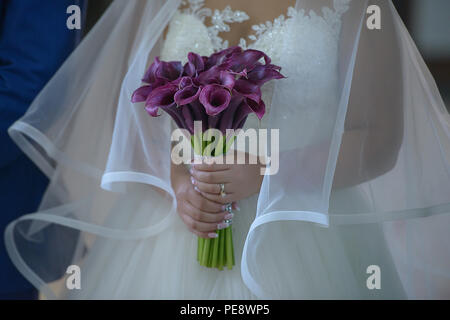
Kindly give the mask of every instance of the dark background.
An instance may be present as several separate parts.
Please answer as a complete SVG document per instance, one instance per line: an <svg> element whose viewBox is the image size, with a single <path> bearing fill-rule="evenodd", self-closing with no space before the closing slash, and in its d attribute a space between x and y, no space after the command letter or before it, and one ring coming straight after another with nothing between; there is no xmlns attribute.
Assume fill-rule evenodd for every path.
<svg viewBox="0 0 450 320"><path fill-rule="evenodd" d="M404 22L435 79L448 109L450 110L450 0L394 0L393 2Z"/></svg>
<svg viewBox="0 0 450 320"><path fill-rule="evenodd" d="M450 0L392 0L417 45L425 60L437 83L448 109L450 110ZM95 24L104 11L113 0L90 0L88 4L88 9L85 33L87 33Z"/></svg>

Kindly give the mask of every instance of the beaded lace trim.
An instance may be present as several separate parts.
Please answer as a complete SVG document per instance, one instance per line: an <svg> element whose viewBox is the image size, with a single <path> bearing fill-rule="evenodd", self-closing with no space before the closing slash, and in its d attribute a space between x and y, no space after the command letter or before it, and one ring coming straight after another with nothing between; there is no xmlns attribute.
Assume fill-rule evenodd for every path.
<svg viewBox="0 0 450 320"><path fill-rule="evenodd" d="M204 22L206 17L210 17L212 26L207 27L209 36L212 42L215 51L217 51L229 47L228 41L222 39L218 34L222 32L230 32L230 23L240 23L249 19L248 15L242 11L233 11L229 5L222 11L216 9L213 13L210 8L204 8L204 0L185 0L181 2L184 6L189 2L189 7L181 11L186 14L192 14Z"/></svg>
<svg viewBox="0 0 450 320"><path fill-rule="evenodd" d="M340 33L341 17L348 9L351 0L333 0L333 9L326 7L322 7L322 16L317 15L312 9L308 14L303 10L298 11L292 7L288 7L287 18L283 14L271 21L251 26L255 33L247 37L255 43L264 36L273 33L275 29L283 27L288 21L299 17L314 20L321 19L327 23L335 33L336 37ZM204 7L204 0L183 0L181 4L189 6L182 10L182 13L194 15L204 23L208 16L211 20L211 26L207 28L215 51L227 48L229 46L228 41L222 39L218 34L222 32L229 32L230 28L229 24L234 23L240 23L249 19L249 17L244 11L234 11L228 6L222 11L216 9L214 12L210 9ZM245 39L241 37L239 45L245 49L249 46Z"/></svg>

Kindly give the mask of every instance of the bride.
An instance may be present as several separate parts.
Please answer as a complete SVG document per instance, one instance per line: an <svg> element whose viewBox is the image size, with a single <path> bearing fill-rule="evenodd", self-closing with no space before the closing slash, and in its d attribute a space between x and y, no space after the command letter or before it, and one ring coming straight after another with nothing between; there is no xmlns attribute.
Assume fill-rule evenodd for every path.
<svg viewBox="0 0 450 320"><path fill-rule="evenodd" d="M450 119L432 77L390 1L322 0L187 0L116 0L93 30L36 99L27 114L12 126L8 132L25 153L52 179L38 211L14 221L5 232L7 251L18 269L48 298L99 299L363 299L450 298L450 215ZM261 121L250 115L243 129L279 129L279 141L270 150L279 149L279 169L275 175L260 175L261 164L214 164L176 165L171 162L171 133L175 126L166 114L156 119L147 116L142 106L130 103L131 93L140 86L143 74L155 56L167 61L184 61L189 51L206 56L232 45L265 51L287 78L263 87L266 115ZM234 269L221 271L200 266L196 259L197 237L216 237L216 230L232 225L236 262ZM368 4L380 8L382 29L371 29L366 26ZM72 265L80 267L80 288L69 286ZM233 203L233 213L226 212L226 203ZM246 148L238 151L250 158L251 152Z"/></svg>

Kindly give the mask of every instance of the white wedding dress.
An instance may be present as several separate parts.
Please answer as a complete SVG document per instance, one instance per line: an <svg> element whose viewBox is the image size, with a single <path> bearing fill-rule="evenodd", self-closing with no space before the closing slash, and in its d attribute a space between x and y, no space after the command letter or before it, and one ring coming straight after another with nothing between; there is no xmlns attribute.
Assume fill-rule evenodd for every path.
<svg viewBox="0 0 450 320"><path fill-rule="evenodd" d="M250 226L255 217L258 195L251 197L239 202L240 211L235 214L232 225L236 264L232 270L221 271L200 266L196 260L197 237L188 230L179 217L175 214L170 226L162 233L144 240L134 241L117 241L109 239L97 239L80 269L84 271L82 289L69 294L70 298L94 299L98 298L131 299L253 299L257 298L247 287L241 276L241 260L244 243ZM340 18L347 8L348 0L336 1L332 13L326 19L317 15L308 16L303 12L297 12L291 6L287 14L263 25L255 26L256 36L249 37L255 41L247 47L263 51L271 57L274 64L279 65L287 76L293 72L303 75L310 85L301 94L305 100L299 104L317 109L317 102L326 105L337 98L334 94L323 95L324 92L337 94L337 80L332 72L337 64L337 46L340 29ZM326 232L320 227L298 226L298 232L303 234L304 249L301 253L305 265L299 266L296 260L280 262L288 269L307 268L304 274L312 278L298 279L292 281L303 286L304 295L297 298L354 298L365 297L365 270L353 270L340 255L351 255L352 236L350 227ZM177 12L173 18L161 54L161 60L185 62L188 52L192 51L206 56L229 45L215 32L219 24L243 22L247 17L246 13L232 10L228 7L224 11L215 13L215 25L208 27L204 24L209 12L201 6L202 1L192 1L193 6ZM127 225L131 228L147 225L151 219L159 220L166 215L171 205L169 200L164 201L164 197L150 197L145 185L137 185L125 202L112 209L108 226L113 228ZM343 206L350 200L356 203L365 204L360 196L349 191L341 190L334 193L332 206L344 210ZM281 61L282 49L287 47L293 50L303 50L305 58L301 64L283 65ZM310 112L305 108L302 114L309 123L322 123L329 121L327 117L316 112ZM402 298L403 294L398 279L390 279L389 284L391 297ZM264 128L266 116L261 123L253 113L248 119L244 128ZM269 106L274 87L269 84L263 88L263 98ZM289 297L289 288L279 288L274 298ZM315 255L327 254L334 263L327 265ZM301 34L302 42L289 43L291 33ZM385 268L392 268L383 256ZM246 49L246 41L242 39L240 45ZM274 248L278 247L274 238ZM315 101L313 105L307 101Z"/></svg>
<svg viewBox="0 0 450 320"><path fill-rule="evenodd" d="M221 11L205 8L203 0L165 0L116 0L101 20L34 102L27 114L9 129L12 138L52 180L38 212L21 217L8 226L5 237L8 253L19 270L48 298L91 299L315 299L391 299L449 297L450 288L449 214L450 208L450 118L431 76L390 1L373 0L383 11L382 30L368 30L364 23L368 1L344 0L300 0L281 17L253 27L255 34L240 42L240 46L265 51L287 79L265 83L262 92L267 111L262 121L250 114L244 128L280 128L280 165L278 174L265 176L260 193L238 203L241 211L235 212L232 228L235 253L235 267L221 271L200 266L197 261L197 237L189 231L178 216L170 182L171 120L167 115L151 119L142 107L130 103L131 93L141 85L140 79L153 58L185 61L188 51L208 55L229 45L220 35L248 18L247 14L227 8ZM340 188L333 183L341 150L354 161L345 175L358 178ZM67 290L65 283L67 265L79 265L81 272L81 290ZM375 266L381 270L381 286L371 287L369 269ZM352 148L340 142L344 134L361 133L360 140L349 140ZM348 121L355 114L346 110L356 110L357 122Z"/></svg>

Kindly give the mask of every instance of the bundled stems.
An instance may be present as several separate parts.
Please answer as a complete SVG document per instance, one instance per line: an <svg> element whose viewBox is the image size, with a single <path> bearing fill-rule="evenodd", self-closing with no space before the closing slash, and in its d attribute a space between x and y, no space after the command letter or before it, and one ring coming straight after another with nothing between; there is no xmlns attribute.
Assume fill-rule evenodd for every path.
<svg viewBox="0 0 450 320"><path fill-rule="evenodd" d="M213 238L198 238L197 255L197 259L200 265L210 268L216 268L223 271L224 266L231 270L235 263L234 255L234 251L231 225L228 228L216 231L219 237ZM222 137L217 146L214 150L210 150L207 145L200 136L192 135L191 142L196 154L212 156L210 155L218 156L226 153L231 145L232 144L226 143L226 138Z"/></svg>

